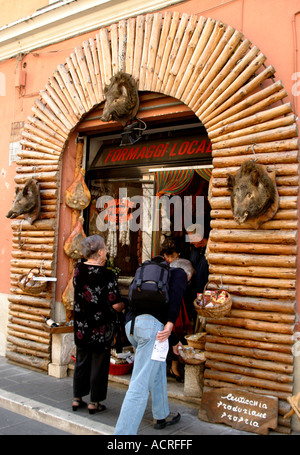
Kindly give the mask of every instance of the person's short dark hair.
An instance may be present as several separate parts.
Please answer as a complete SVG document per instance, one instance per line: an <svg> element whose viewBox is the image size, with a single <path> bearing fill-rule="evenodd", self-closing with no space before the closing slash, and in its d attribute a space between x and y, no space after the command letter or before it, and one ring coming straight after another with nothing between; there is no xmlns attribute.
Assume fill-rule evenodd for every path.
<svg viewBox="0 0 300 455"><path fill-rule="evenodd" d="M161 246L161 255L163 255L165 254L169 256L176 252L176 253L180 253L181 252L180 243L178 240L173 237L166 237Z"/></svg>

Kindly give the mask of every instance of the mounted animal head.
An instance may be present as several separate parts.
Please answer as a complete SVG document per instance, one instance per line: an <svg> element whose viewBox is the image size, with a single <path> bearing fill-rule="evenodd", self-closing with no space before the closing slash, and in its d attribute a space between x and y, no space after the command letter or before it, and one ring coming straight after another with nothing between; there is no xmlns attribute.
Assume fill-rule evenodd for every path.
<svg viewBox="0 0 300 455"><path fill-rule="evenodd" d="M258 164L251 160L243 162L235 177L229 173L227 181L228 187L231 193L231 203L234 219L237 223L241 224L246 221L258 218L265 214L268 210L276 201L277 190L274 183L268 174L264 166Z"/></svg>
<svg viewBox="0 0 300 455"><path fill-rule="evenodd" d="M39 217L40 209L40 195L39 184L35 179L30 179L26 181L26 182L22 190L18 186L16 189L16 195L15 200L12 207L6 216L8 218L13 219L21 215L24 215L24 217L31 225Z"/></svg>
<svg viewBox="0 0 300 455"><path fill-rule="evenodd" d="M107 122L114 120L121 123L123 127L131 120L135 118L139 108L139 100L136 80L128 73L119 72L111 78L110 84L105 86L104 93L106 101L105 102L101 119L102 121Z"/></svg>

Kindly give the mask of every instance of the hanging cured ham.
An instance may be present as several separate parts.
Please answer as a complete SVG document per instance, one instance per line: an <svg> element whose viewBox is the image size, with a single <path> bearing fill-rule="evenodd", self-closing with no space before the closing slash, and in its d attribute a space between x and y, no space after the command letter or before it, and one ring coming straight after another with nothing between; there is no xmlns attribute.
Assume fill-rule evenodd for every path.
<svg viewBox="0 0 300 455"><path fill-rule="evenodd" d="M83 219L84 218L80 217L79 218L74 228L74 229L70 235L67 239L64 245L64 250L65 254L73 259L79 259L83 257L82 253L81 244L82 240L87 237L86 236L83 229Z"/></svg>
<svg viewBox="0 0 300 455"><path fill-rule="evenodd" d="M62 302L66 310L73 310L74 296L73 277L73 273L71 277L72 278L70 278L66 287L62 295Z"/></svg>
<svg viewBox="0 0 300 455"><path fill-rule="evenodd" d="M91 195L89 190L84 180L85 170L81 168L77 176L71 186L66 190L65 194L66 204L71 208L78 210L82 210L86 208L89 204L91 200Z"/></svg>

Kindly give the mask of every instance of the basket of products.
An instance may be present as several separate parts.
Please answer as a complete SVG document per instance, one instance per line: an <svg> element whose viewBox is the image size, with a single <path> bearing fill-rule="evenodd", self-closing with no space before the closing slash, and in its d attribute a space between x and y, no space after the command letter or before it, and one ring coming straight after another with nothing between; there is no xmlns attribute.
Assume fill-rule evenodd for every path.
<svg viewBox="0 0 300 455"><path fill-rule="evenodd" d="M207 290L208 286L213 283L207 283L202 293L197 295L197 297L194 301L194 307L197 313L201 316L207 318L218 318L223 317L228 315L231 310L232 300L230 294L225 290L222 287L216 290Z"/></svg>
<svg viewBox="0 0 300 455"><path fill-rule="evenodd" d="M193 365L199 365L204 363L206 359L205 354L205 352L190 346L184 346L178 348L179 357L180 361L186 364Z"/></svg>
<svg viewBox="0 0 300 455"><path fill-rule="evenodd" d="M42 273L40 269L32 269L26 274L22 275L18 283L19 288L25 293L28 294L33 295L37 295L44 291L47 285L47 281L45 280L34 280L35 277L41 278L45 278L44 274ZM34 270L37 270L37 273L34 273Z"/></svg>
<svg viewBox="0 0 300 455"><path fill-rule="evenodd" d="M131 348L123 348L121 353L117 353L114 348L111 350L110 365L109 370L109 374L115 376L124 375L130 373L133 367L134 358L134 354Z"/></svg>
<svg viewBox="0 0 300 455"><path fill-rule="evenodd" d="M206 332L200 332L202 333L197 333L190 335L185 336L185 338L187 341L188 345L197 349L204 349L206 338Z"/></svg>

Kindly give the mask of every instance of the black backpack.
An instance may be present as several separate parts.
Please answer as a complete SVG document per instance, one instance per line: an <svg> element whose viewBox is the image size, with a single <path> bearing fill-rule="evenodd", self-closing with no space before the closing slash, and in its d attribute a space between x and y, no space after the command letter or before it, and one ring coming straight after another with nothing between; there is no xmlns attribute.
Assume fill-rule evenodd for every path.
<svg viewBox="0 0 300 455"><path fill-rule="evenodd" d="M151 260L145 261L137 270L134 278L129 288L129 307L134 313L134 315L141 314L151 314L168 308L169 304L169 291L170 269L169 265L163 262L163 258L156 257ZM135 316L131 328L131 333L132 335Z"/></svg>

